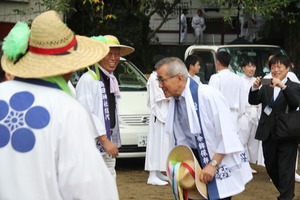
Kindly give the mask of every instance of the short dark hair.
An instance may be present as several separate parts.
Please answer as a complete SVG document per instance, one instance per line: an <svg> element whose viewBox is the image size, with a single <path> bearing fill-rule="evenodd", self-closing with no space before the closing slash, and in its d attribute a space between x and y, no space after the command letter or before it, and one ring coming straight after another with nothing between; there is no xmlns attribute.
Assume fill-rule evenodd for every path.
<svg viewBox="0 0 300 200"><path fill-rule="evenodd" d="M184 62L188 70L190 70L190 65L195 65L198 60L199 62L199 64L201 60L199 56L195 55L189 55L185 60Z"/></svg>
<svg viewBox="0 0 300 200"><path fill-rule="evenodd" d="M286 68L291 66L291 62L288 56L286 55L281 54L283 53L278 53L274 55L269 62L269 69L271 69L271 66L274 64L278 63L282 64L286 66Z"/></svg>
<svg viewBox="0 0 300 200"><path fill-rule="evenodd" d="M164 58L165 58L165 56L158 54L159 55L155 55L152 60L152 66L154 70L155 68L154 67L157 63L159 61Z"/></svg>
<svg viewBox="0 0 300 200"><path fill-rule="evenodd" d="M227 67L229 66L231 60L231 56L228 52L222 51L220 53L219 51L216 55L216 59L220 62L222 66Z"/></svg>
<svg viewBox="0 0 300 200"><path fill-rule="evenodd" d="M244 67L248 65L249 64L255 65L255 61L253 57L246 57L242 60L241 67Z"/></svg>

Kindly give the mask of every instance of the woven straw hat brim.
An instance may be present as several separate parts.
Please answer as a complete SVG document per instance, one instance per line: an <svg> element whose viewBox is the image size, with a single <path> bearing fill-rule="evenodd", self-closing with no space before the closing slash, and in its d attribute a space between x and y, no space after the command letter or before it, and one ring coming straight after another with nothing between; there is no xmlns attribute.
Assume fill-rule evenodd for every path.
<svg viewBox="0 0 300 200"><path fill-rule="evenodd" d="M15 63L9 59L5 56L2 57L1 63L4 70L5 71L17 77L26 78L42 78L65 74L87 67L96 63L106 56L109 51L109 47L102 42L93 40L93 39L83 36L76 35L77 43L77 50L70 50L71 54L61 55L46 55L36 54L31 52L27 52L19 61Z"/></svg>
<svg viewBox="0 0 300 200"><path fill-rule="evenodd" d="M187 162L192 161L194 164L195 178L196 184L196 188L195 188L191 190L187 190L188 194L189 197L193 199L203 199L203 198L207 199L207 188L206 184L200 181L199 176L202 170L200 166L191 149L188 147L184 145L180 145L175 147L174 147L170 153L169 154L167 162L167 167L169 162L169 161L174 160L172 161L183 162ZM167 174L170 180L172 179L170 174L169 174L167 169Z"/></svg>
<svg viewBox="0 0 300 200"><path fill-rule="evenodd" d="M195 173L195 177L196 185L198 191L197 192L200 192L201 196L205 198L206 199L208 199L208 195L207 186L206 184L200 181L200 174L202 170L198 162L194 162ZM195 161L197 161L197 160L193 154ZM198 195L200 193L196 194Z"/></svg>
<svg viewBox="0 0 300 200"><path fill-rule="evenodd" d="M134 48L129 46L123 45L109 45L109 47L118 47L122 48L120 50L120 56L125 56L130 54L134 52L135 50Z"/></svg>
<svg viewBox="0 0 300 200"><path fill-rule="evenodd" d="M119 40L113 35L106 35L103 37L107 40L106 41L105 43L110 47L119 47L120 49L120 56L125 56L130 54L136 50L132 47L125 45L120 44Z"/></svg>

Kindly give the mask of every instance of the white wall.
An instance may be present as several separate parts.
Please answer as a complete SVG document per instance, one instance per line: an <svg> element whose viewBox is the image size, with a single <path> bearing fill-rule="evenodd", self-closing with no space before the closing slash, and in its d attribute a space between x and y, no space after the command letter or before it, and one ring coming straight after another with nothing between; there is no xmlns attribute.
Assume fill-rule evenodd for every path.
<svg viewBox="0 0 300 200"><path fill-rule="evenodd" d="M221 11L219 12L209 11L211 12L205 12L204 8L209 8L209 5L201 5L201 0L182 0L170 17L170 19L161 27L160 31L157 35L160 44L173 44L175 45L179 43L179 25L180 9L187 8L188 10L187 18L191 18L197 14L197 10L200 9L202 10L204 18L220 18L224 16ZM207 45L221 45L221 34L204 34L203 42ZM159 25L162 20L158 15L154 15L150 20L150 28L153 30ZM224 37L224 43L227 43L237 38L237 34L226 34ZM194 38L193 33L188 33L187 36L186 44L189 45L193 44Z"/></svg>
<svg viewBox="0 0 300 200"><path fill-rule="evenodd" d="M44 10L35 5L36 1L37 0L21 0L17 1L4 1L6 2L0 1L0 22L9 22L14 23L18 21L27 22L33 19ZM22 15L14 14L13 10L16 9L17 9L25 11L29 15ZM30 10L30 8L34 8L34 11ZM37 10L40 10L38 13ZM18 2L21 1L23 2Z"/></svg>

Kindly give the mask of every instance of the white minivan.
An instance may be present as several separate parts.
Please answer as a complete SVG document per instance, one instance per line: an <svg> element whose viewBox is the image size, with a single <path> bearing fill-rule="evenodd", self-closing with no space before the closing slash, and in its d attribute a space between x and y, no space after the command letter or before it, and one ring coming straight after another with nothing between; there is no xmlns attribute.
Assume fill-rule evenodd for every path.
<svg viewBox="0 0 300 200"><path fill-rule="evenodd" d="M141 71L132 63L124 58L121 58L118 66L114 72L119 84L121 95L121 97L118 101L120 122L120 130L122 146L119 149L119 154L118 158L122 158L145 157L146 148L147 142L148 126L149 122L150 111L147 106L147 90L146 86L147 82L147 79ZM71 79L72 84L76 87L76 85L80 77L83 73L83 69L74 73Z"/></svg>
<svg viewBox="0 0 300 200"><path fill-rule="evenodd" d="M216 53L221 51L225 51L231 54L232 57L229 69L238 74L243 74L241 67L242 62L245 57L252 57L254 60L257 68L256 71L255 76L263 76L267 73L269 73L268 68L266 68L267 61L270 54L274 54L276 52L280 52L285 54L284 50L278 46L274 45L250 44L229 44L227 45L193 45L187 48L185 52L184 59L186 59L188 55L192 55L193 54L199 56L201 60L200 66L201 66L200 72L198 74L202 83L208 83L211 75L217 72L216 65L215 66L216 60Z"/></svg>

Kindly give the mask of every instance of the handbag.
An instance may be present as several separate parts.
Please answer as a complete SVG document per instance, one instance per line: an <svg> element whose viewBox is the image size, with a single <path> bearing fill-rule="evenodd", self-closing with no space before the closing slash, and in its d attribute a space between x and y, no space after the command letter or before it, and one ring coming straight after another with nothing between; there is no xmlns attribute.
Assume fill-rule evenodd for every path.
<svg viewBox="0 0 300 200"><path fill-rule="evenodd" d="M300 139L300 110L292 111L288 111L288 105L286 111L286 112L278 114L276 117L275 126L275 131L278 138L278 140L296 140Z"/></svg>

